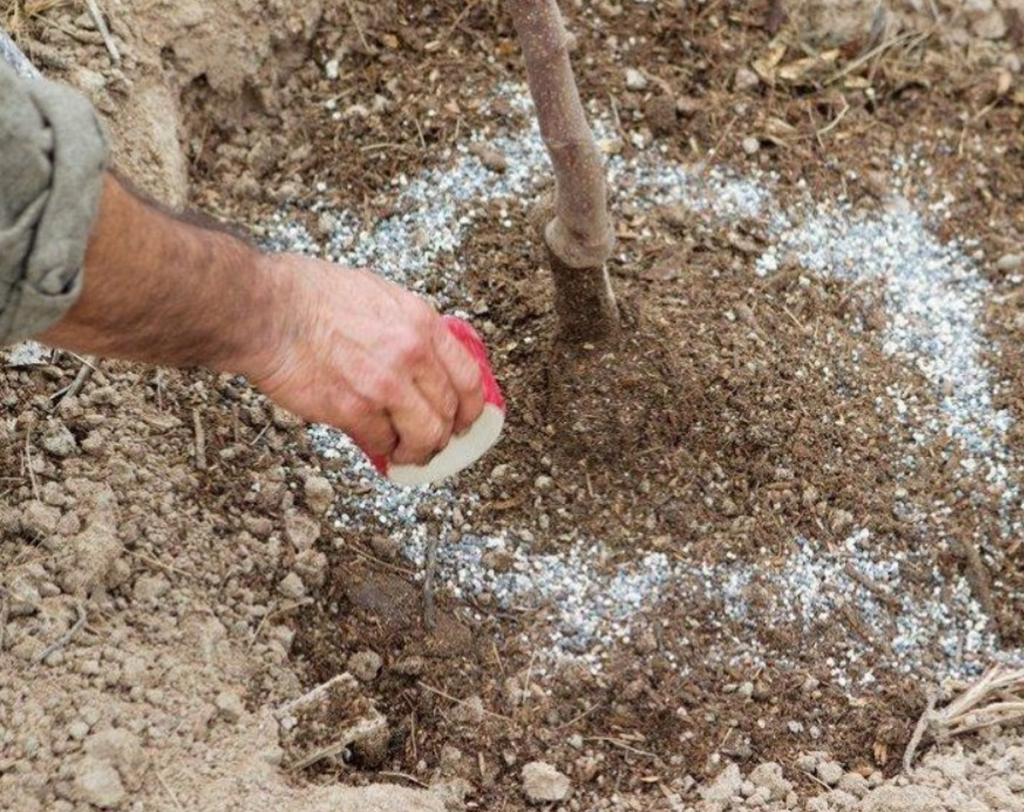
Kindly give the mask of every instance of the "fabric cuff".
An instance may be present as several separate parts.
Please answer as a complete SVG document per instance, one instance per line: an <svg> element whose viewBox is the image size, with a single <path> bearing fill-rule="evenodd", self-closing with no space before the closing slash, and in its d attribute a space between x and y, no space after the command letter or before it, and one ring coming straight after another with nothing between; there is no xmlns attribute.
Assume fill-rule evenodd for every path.
<svg viewBox="0 0 1024 812"><path fill-rule="evenodd" d="M9 344L36 335L60 319L75 302L82 289L82 269L88 237L97 214L107 157L107 141L98 117L85 97L68 88L43 79L19 79L7 65L0 62L0 344Z"/></svg>

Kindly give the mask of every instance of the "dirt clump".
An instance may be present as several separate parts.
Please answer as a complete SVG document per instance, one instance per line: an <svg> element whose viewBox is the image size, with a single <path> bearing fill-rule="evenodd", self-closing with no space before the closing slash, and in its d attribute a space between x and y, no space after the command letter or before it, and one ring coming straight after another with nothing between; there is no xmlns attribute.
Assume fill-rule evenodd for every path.
<svg viewBox="0 0 1024 812"><path fill-rule="evenodd" d="M1000 495L964 466L954 438L923 433L946 401L921 372L884 349L892 319L882 288L808 267L804 257L779 252L777 269L758 276L759 262L802 214L790 201L839 201L869 221L894 193L938 214L928 226L973 258L991 287L974 319L987 336L994 406L1012 416L1006 446L1019 447L1022 412L1018 265L988 261L1021 252L1021 84L1011 38L976 40L977 21L909 27L902 10L877 46L864 19L836 55L807 54L797 23L769 31L769 3L608 3L567 7L579 44L582 84L606 128L603 147L621 185L644 156L688 169L672 182L702 198L683 210L648 189L615 200L621 250L609 270L636 328L622 349L553 357L554 314L524 204L470 201L464 242L430 259L441 271L409 280L473 319L486 337L511 406L506 437L491 459L452 488L423 495L389 491L348 456L326 454L316 438L233 377L104 363L77 396L61 398L81 362L63 353L0 369L0 527L0 807L73 812L91 805L262 810L527 808L524 767L539 761L568 809L721 810L749 807L814 810L1017 804L1017 743L1011 736L938 751L911 777L892 780L933 684L963 645L1018 641L1024 566L1013 536L1000 537ZM401 223L414 203L400 193L426 167L444 171L471 133L492 145L528 123L513 88L522 71L500 3L238 3L223 8L105 5L124 58L117 69L86 19L59 5L29 22L20 41L43 67L86 88L117 129L127 172L174 204L189 172L192 202L252 225L261 240L287 220L288 247L313 250L355 222L352 248L381 223ZM358 713L342 702L286 731L274 712L347 671L360 673ZM331 745L329 732L374 708L387 720L386 736L290 773L293 754ZM984 611L964 634L927 636L959 609L972 606L979 566L997 614L999 642ZM420 566L425 538L440 540L434 627L425 621ZM508 148L486 168L491 186L516 174L520 154ZM753 187L783 203L737 214L727 204ZM203 428L207 467L196 467L196 419ZM561 448L599 450L585 461L561 455ZM576 382L606 381L581 399ZM517 585L545 585L539 599Z"/></svg>

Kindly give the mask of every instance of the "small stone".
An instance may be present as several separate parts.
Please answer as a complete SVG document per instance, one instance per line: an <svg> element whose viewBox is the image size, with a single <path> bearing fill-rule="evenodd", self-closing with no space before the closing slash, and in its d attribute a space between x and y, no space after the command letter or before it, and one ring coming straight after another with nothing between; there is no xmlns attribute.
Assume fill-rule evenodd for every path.
<svg viewBox="0 0 1024 812"><path fill-rule="evenodd" d="M534 483L535 489L542 492L546 492L552 490L554 486L554 481L550 476L542 475L537 477Z"/></svg>
<svg viewBox="0 0 1024 812"><path fill-rule="evenodd" d="M760 85L760 79L754 71L746 67L740 67L737 71L734 80L734 89L738 92L749 92L757 89Z"/></svg>
<svg viewBox="0 0 1024 812"><path fill-rule="evenodd" d="M301 577L296 572L290 572L278 585L278 592L285 597L293 599L299 599L305 596L306 592L306 587Z"/></svg>
<svg viewBox="0 0 1024 812"><path fill-rule="evenodd" d="M291 511L285 517L285 533L289 540L299 553L312 548L321 535L320 524L313 518L303 513L296 511Z"/></svg>
<svg viewBox="0 0 1024 812"><path fill-rule="evenodd" d="M73 740L81 741L85 739L89 732L89 725L81 720L77 720L68 725L68 734Z"/></svg>
<svg viewBox="0 0 1024 812"><path fill-rule="evenodd" d="M55 457L64 458L74 454L78 449L77 441L74 436L63 422L58 420L52 420L39 442L45 451Z"/></svg>
<svg viewBox="0 0 1024 812"><path fill-rule="evenodd" d="M648 86L648 78L640 71L633 68L628 68L625 73L626 86L629 90L636 91L644 91Z"/></svg>
<svg viewBox="0 0 1024 812"><path fill-rule="evenodd" d="M121 805L128 795L116 769L108 762L92 756L85 756L74 766L71 783L71 796L75 800L90 804L101 809L110 809Z"/></svg>
<svg viewBox="0 0 1024 812"><path fill-rule="evenodd" d="M294 565L294 572L303 580L304 584L314 587L322 587L326 581L328 570L328 560L326 554L314 549L307 549L297 554Z"/></svg>
<svg viewBox="0 0 1024 812"><path fill-rule="evenodd" d="M273 404L271 412L271 422L275 427L284 431L298 429L304 424L300 418L288 411Z"/></svg>
<svg viewBox="0 0 1024 812"><path fill-rule="evenodd" d="M760 141L755 137L751 136L744 139L742 145L743 150L747 155L752 156L758 153L760 149Z"/></svg>
<svg viewBox="0 0 1024 812"><path fill-rule="evenodd" d="M375 555L387 561L397 558L401 550L401 543L398 539L387 536L378 535L372 538L370 544Z"/></svg>
<svg viewBox="0 0 1024 812"><path fill-rule="evenodd" d="M836 786L842 779L845 773L843 769L837 762L831 761L825 761L818 764L816 771L819 778L826 784L830 786Z"/></svg>
<svg viewBox="0 0 1024 812"><path fill-rule="evenodd" d="M508 475L511 467L507 464L499 464L492 469L490 476L491 481L498 482L504 480Z"/></svg>
<svg viewBox="0 0 1024 812"><path fill-rule="evenodd" d="M711 784L702 788L700 794L705 803L727 803L735 796L739 794L743 783L741 774L738 765L730 764L719 774Z"/></svg>
<svg viewBox="0 0 1024 812"><path fill-rule="evenodd" d="M508 168L508 161L504 154L491 145L479 142L475 142L469 146L470 153L474 155L480 160L484 167L499 174L504 173Z"/></svg>
<svg viewBox="0 0 1024 812"><path fill-rule="evenodd" d="M867 779L861 774L854 772L850 772L843 776L838 785L838 788L858 798L863 798L868 792L870 788Z"/></svg>
<svg viewBox="0 0 1024 812"><path fill-rule="evenodd" d="M522 778L523 790L529 801L536 804L547 803L557 803L563 801L568 797L571 787L570 779L548 763L536 760L525 765L522 770Z"/></svg>
<svg viewBox="0 0 1024 812"><path fill-rule="evenodd" d="M364 650L351 655L348 660L347 667L349 672L362 682L370 682L376 679L383 663L381 656L372 650Z"/></svg>
<svg viewBox="0 0 1024 812"><path fill-rule="evenodd" d="M507 550L503 548L489 550L481 556L481 564L489 570L496 572L506 572L510 570L515 562L514 556Z"/></svg>
<svg viewBox="0 0 1024 812"><path fill-rule="evenodd" d="M653 96L644 107L644 116L655 135L668 135L676 129L678 122L678 113L675 99L665 94L659 94Z"/></svg>
<svg viewBox="0 0 1024 812"><path fill-rule="evenodd" d="M485 712L483 701L480 696L471 696L458 705L452 712L452 717L457 721L469 724L476 725L480 724L484 720Z"/></svg>
<svg viewBox="0 0 1024 812"><path fill-rule="evenodd" d="M23 577L15 577L8 588L8 608L11 616L16 617L35 614L39 609L42 598L39 589Z"/></svg>
<svg viewBox="0 0 1024 812"><path fill-rule="evenodd" d="M245 711L242 701L238 695L229 691L223 691L216 696L215 703L219 713L225 720L231 723L236 723L243 716Z"/></svg>
<svg viewBox="0 0 1024 812"><path fill-rule="evenodd" d="M824 754L819 751L811 751L798 754L796 762L797 768L804 772L814 773L818 765L824 761Z"/></svg>
<svg viewBox="0 0 1024 812"><path fill-rule="evenodd" d="M1011 253L1005 255L998 260L995 266L997 271L1004 273L1010 273L1024 270L1024 254Z"/></svg>
<svg viewBox="0 0 1024 812"><path fill-rule="evenodd" d="M782 768L778 763L769 762L760 765L751 772L750 780L755 786L768 792L767 800L771 801L784 799L793 788L792 783L785 779Z"/></svg>
<svg viewBox="0 0 1024 812"><path fill-rule="evenodd" d="M334 503L334 490L329 480L322 476L315 475L307 478L304 488L305 500L307 505L315 515L323 515Z"/></svg>

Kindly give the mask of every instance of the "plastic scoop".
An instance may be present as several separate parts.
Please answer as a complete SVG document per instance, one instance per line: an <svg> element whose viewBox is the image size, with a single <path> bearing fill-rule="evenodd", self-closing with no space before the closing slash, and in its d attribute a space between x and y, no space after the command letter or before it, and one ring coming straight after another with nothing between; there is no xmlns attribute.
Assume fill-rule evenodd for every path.
<svg viewBox="0 0 1024 812"><path fill-rule="evenodd" d="M432 484L453 476L473 464L488 452L499 439L504 424L506 407L504 398L491 369L484 343L470 324L454 316L445 316L444 320L447 327L458 341L468 350L479 365L485 403L482 413L462 435L453 435L448 445L424 465L394 465L387 458L374 455L367 455L374 466L380 473L395 483L408 486Z"/></svg>

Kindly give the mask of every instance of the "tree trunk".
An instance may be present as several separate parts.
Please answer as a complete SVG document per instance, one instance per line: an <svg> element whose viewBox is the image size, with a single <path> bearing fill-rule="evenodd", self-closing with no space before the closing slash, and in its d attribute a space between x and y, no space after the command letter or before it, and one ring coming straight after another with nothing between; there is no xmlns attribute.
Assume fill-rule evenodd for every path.
<svg viewBox="0 0 1024 812"><path fill-rule="evenodd" d="M557 186L554 217L543 230L552 261L556 308L560 322L560 338L571 341L596 341L616 336L619 329L619 317L606 266L616 240L608 209L604 164L582 106L569 57L569 38L556 0L507 0L525 59L530 87L542 134L553 164Z"/></svg>

